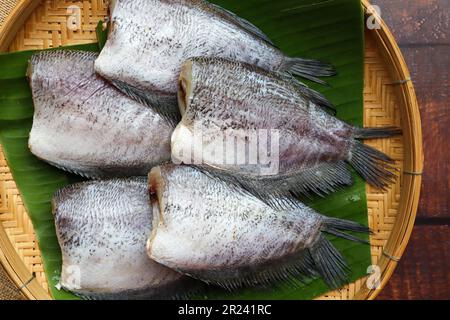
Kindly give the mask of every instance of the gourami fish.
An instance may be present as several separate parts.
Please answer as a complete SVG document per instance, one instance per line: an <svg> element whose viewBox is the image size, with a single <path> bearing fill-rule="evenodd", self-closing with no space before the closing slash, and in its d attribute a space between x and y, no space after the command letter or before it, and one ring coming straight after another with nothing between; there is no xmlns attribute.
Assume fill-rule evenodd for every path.
<svg viewBox="0 0 450 320"><path fill-rule="evenodd" d="M172 158L176 163L194 164L210 173L236 183L269 202L280 197L315 194L324 195L332 192L341 186L352 184L352 176L346 164L350 164L367 182L376 187L385 188L394 180L394 163L388 156L362 143L358 139L380 138L402 133L399 128L358 128L345 123L323 110L321 101L310 94L310 90L280 74L272 73L244 63L214 58L194 58L185 62L180 76L179 103L182 119L172 135ZM267 143L260 139L255 142L255 136L267 131ZM261 149L268 159L267 163L257 162ZM233 143L228 146L230 136Z"/></svg>
<svg viewBox="0 0 450 320"><path fill-rule="evenodd" d="M152 215L146 177L79 183L63 188L56 193L52 202L58 239L61 247L63 263L60 283L61 287L82 297L92 299L161 299L181 297L192 289L194 281L151 260L146 253L146 244L152 225Z"/></svg>
<svg viewBox="0 0 450 320"><path fill-rule="evenodd" d="M186 59L197 56L228 58L253 64L265 69L274 71L287 72L318 82L323 83L318 77L335 75L335 71L329 64L309 59L288 57L279 50L263 32L251 23L220 7L203 0L116 0L111 2L110 11L110 31L107 42L95 64L96 71L104 77L110 80L125 92L150 102L169 118L179 116L176 106L177 81L181 66Z"/></svg>
<svg viewBox="0 0 450 320"><path fill-rule="evenodd" d="M302 204L291 210L276 210L245 191L216 178L212 178L193 167L185 166L165 165L151 169L149 180L153 210L153 229L147 244L148 253L151 258L168 267L208 283L232 290L244 286L269 286L280 281L305 276L321 276L331 288L338 288L347 282L348 267L339 251L326 239L325 234L329 233L352 241L365 242L345 232L350 231L368 233L368 228L351 221L325 217Z"/></svg>
<svg viewBox="0 0 450 320"><path fill-rule="evenodd" d="M32 129L29 140L29 148L36 156L62 169L92 178L146 175L153 166L170 160L170 139L174 126L170 124L152 109L128 97L94 73L94 62L98 54L90 52L58 50L34 54L29 63L28 76L32 91L35 110Z"/></svg>

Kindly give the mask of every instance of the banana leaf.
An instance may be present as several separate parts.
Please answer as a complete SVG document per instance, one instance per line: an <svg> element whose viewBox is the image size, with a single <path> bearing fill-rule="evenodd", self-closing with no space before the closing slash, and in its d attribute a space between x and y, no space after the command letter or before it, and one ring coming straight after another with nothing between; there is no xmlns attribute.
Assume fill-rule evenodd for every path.
<svg viewBox="0 0 450 320"><path fill-rule="evenodd" d="M326 95L337 106L337 116L351 124L363 126L363 19L362 8L359 0L245 0L214 0L213 2L251 21L259 27L288 55L321 59L334 64L339 72L338 76L326 79L331 86L327 87L307 82L307 84ZM36 234L52 296L56 299L77 299L74 295L56 289L61 269L61 252L57 241L51 209L51 198L55 191L64 186L79 180L79 178L50 166L33 156L28 149L28 138L32 123L34 109L30 90L25 75L28 61L34 51L0 54L0 142L13 175L33 224ZM325 198L315 198L306 202L320 212L327 215L356 221L368 225L365 183L355 173L355 184ZM285 285L278 286L269 291L259 291L248 289L232 294L219 291L197 298L260 299L311 299L330 291L321 279L309 279L298 283L296 287ZM354 281L366 275L367 269L371 263L370 250L369 246L355 243L330 236L329 240L343 253L352 271L348 281ZM93 51L98 51L98 44L71 47L67 48ZM100 33L99 42L104 43L104 34Z"/></svg>

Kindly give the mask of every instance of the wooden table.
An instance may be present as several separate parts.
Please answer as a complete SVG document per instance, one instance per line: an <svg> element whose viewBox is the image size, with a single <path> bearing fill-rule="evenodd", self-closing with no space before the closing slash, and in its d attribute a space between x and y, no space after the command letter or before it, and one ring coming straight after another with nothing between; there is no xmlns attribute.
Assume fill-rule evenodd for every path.
<svg viewBox="0 0 450 320"><path fill-rule="evenodd" d="M421 198L416 225L407 249L394 275L378 299L450 299L450 238L449 189L450 153L449 149L450 129L449 105L450 67L450 0L373 0L372 3L379 5L382 17L391 29L404 55L411 72L415 87L421 112L424 141L425 165Z"/></svg>

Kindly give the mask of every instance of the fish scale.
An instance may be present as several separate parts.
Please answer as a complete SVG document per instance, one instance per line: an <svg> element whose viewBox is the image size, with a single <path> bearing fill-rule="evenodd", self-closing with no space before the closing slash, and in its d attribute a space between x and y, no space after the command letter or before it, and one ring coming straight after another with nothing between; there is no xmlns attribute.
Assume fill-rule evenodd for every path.
<svg viewBox="0 0 450 320"><path fill-rule="evenodd" d="M120 177L146 175L153 166L170 160L170 137L175 127L146 105L134 100L117 90L94 72L94 62L99 54L79 51L62 50L37 53L31 58L28 74L32 92L35 111L29 142L30 151L40 158L60 168L89 178Z"/></svg>
<svg viewBox="0 0 450 320"><path fill-rule="evenodd" d="M383 138L401 134L400 128L356 128L342 121L327 112L329 106L324 98L290 77L268 71L246 63L219 58L194 57L185 62L180 73L180 88L178 96L182 119L172 135L172 157L177 163L194 164L201 169L237 185L275 206L287 204L291 201L280 201L278 196L291 197L319 195L324 196L353 183L353 178L345 163L350 165L373 186L383 189L394 181L394 161L381 152L361 143L359 139ZM241 161L224 161L213 153L204 150L222 150L230 142L224 139L232 136L237 152L233 155L234 148L225 152ZM251 153L249 142L253 136L266 134L267 143L260 139ZM261 161L261 157L267 157L274 171L264 171L266 164ZM258 163L251 162L249 158L258 159ZM195 150L191 155L188 150Z"/></svg>
<svg viewBox="0 0 450 320"><path fill-rule="evenodd" d="M145 243L151 231L152 225L152 212L145 178L130 178L85 182L68 186L58 191L54 196L52 202L58 239L61 247L63 263L60 283L63 288L87 299L167 299L181 297L201 289L202 285L149 259L146 253Z"/></svg>
<svg viewBox="0 0 450 320"><path fill-rule="evenodd" d="M324 83L316 77L335 75L334 69L328 64L307 59L287 57L276 47L264 33L251 23L218 6L202 0L115 0L110 5L110 18L111 24L109 36L95 64L96 71L104 77L108 79L124 92L134 97L147 101L159 112L169 119L178 120L179 116L176 102L177 80L182 64L186 59L197 56L220 57L251 63L267 70L286 72L291 72L317 82Z"/></svg>
<svg viewBox="0 0 450 320"><path fill-rule="evenodd" d="M368 232L368 228L357 223L323 216L298 201L296 209L276 210L243 189L229 184L220 179L213 178L193 167L168 164L152 169L149 175L149 180L154 219L152 232L147 244L148 253L151 258L168 267L203 281L231 290L246 286L270 286L286 280L292 281L291 276L301 278L321 275L330 287L337 288L345 283L348 269L342 256L322 234L331 233L349 240L366 242L346 234L345 231Z"/></svg>

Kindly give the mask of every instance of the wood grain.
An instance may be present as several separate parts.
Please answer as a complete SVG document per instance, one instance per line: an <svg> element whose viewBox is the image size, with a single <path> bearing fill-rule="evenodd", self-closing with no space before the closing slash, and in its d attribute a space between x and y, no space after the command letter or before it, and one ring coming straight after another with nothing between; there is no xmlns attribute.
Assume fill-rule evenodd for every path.
<svg viewBox="0 0 450 320"><path fill-rule="evenodd" d="M401 47L410 44L419 45L440 44L448 44L450 39L449 31L450 17L450 0L372 0L371 3L379 6L381 10L381 16L388 25Z"/></svg>
<svg viewBox="0 0 450 320"><path fill-rule="evenodd" d="M422 191L418 212L418 217L450 217L449 208L449 182L448 178L450 173L450 153L448 149L448 140L450 136L450 118L448 114L450 97L449 93L450 89L450 61L449 46L428 46L426 47L414 47L402 48L406 60L411 71L418 99L422 119L424 150L425 158Z"/></svg>
<svg viewBox="0 0 450 320"><path fill-rule="evenodd" d="M382 300L413 299L419 300L428 299L450 299L450 226L416 226L406 252L396 271L395 275L391 279L387 288L383 290L378 299Z"/></svg>
<svg viewBox="0 0 450 320"><path fill-rule="evenodd" d="M422 194L418 213L419 217L450 217L449 208L449 195L450 153L447 148L448 144L447 140L450 135L450 118L448 114L448 109L450 86L450 35L450 0L399 0L395 1L387 0L376 0L372 2L380 6L382 18L387 22L398 42L407 62L414 83L421 112L424 140L425 165L423 177Z"/></svg>
<svg viewBox="0 0 450 320"><path fill-rule="evenodd" d="M372 3L379 5L382 17L387 23L397 40L408 64L415 87L422 117L425 161L422 190L416 225L410 242L403 258L388 285L378 299L450 299L450 229L449 198L450 154L448 147L448 138L450 134L450 119L448 109L450 85L450 39L449 35L450 13L450 0L373 0Z"/></svg>

